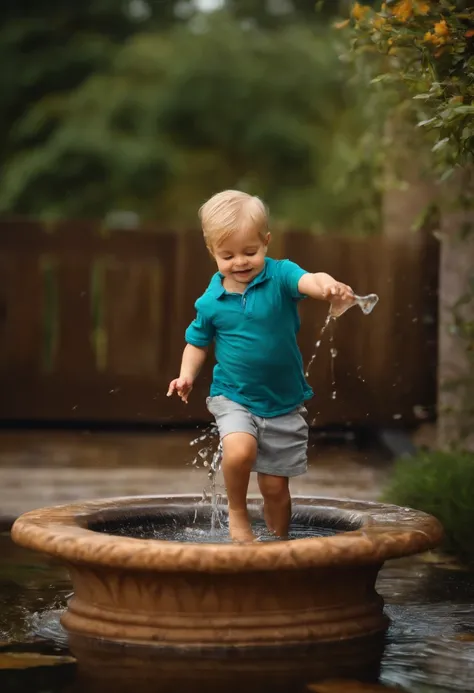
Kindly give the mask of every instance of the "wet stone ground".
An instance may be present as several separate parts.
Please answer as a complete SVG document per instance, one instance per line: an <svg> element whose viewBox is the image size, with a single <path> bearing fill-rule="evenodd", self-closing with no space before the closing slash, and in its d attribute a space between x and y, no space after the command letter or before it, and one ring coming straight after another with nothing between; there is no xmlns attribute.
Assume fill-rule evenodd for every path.
<svg viewBox="0 0 474 693"><path fill-rule="evenodd" d="M28 431L0 432L0 520L17 517L21 513L38 507L98 498L149 494L200 493L208 486L207 470L198 454L210 441L199 441L194 447L189 444L200 435L200 428L188 431L153 433L121 433ZM350 437L344 442L315 434L310 442L308 474L292 480L292 494L314 494L333 497L350 497L356 499L376 500L389 471L389 466L381 451L372 447L360 449ZM258 492L254 477L250 486L250 493ZM198 465L192 464L196 456L200 459Z"/></svg>
<svg viewBox="0 0 474 693"><path fill-rule="evenodd" d="M5 432L0 435L0 516L6 519L35 507L96 497L151 493L201 492L207 483L207 470L191 464L196 451L188 446L195 433L139 434ZM474 574L433 554L387 563L379 576L378 589L385 599L387 613L391 619L379 685L375 688L355 682L318 684L313 690L325 693L386 693L394 688L411 693L474 692ZM66 693L74 676L74 664L68 659L67 642L58 621L71 589L65 570L51 559L16 547L6 531L0 534L0 693ZM389 472L389 464L380 451L372 448L359 450L351 439L344 443L315 438L311 444L309 473L293 483L293 492L328 496L376 499Z"/></svg>

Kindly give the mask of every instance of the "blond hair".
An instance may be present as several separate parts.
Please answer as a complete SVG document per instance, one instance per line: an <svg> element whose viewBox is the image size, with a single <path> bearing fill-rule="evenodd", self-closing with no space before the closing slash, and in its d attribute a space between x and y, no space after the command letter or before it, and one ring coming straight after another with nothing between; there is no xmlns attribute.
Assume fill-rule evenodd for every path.
<svg viewBox="0 0 474 693"><path fill-rule="evenodd" d="M232 190L226 190L216 194L203 204L199 210L199 216L206 245L211 251L214 246L219 244L233 233L239 230L246 225L250 225L256 229L263 241L268 233L268 214L265 206L261 199L243 192Z"/></svg>

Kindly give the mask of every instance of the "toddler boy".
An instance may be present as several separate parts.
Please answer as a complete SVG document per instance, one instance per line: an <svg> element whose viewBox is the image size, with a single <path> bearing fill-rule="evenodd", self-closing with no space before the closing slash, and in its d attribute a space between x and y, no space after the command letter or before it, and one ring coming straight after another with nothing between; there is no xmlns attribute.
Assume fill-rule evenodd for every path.
<svg viewBox="0 0 474 693"><path fill-rule="evenodd" d="M196 316L186 331L180 374L169 386L168 397L175 392L186 402L206 358L208 347L214 340L216 363L207 407L216 420L223 451L222 467L228 500L230 538L238 542L254 541L247 510L247 493L251 470L257 472L259 488L264 499L264 515L268 530L284 539L288 533L291 511L289 478L307 472L308 427L304 402L314 395L304 376L303 364L296 337L299 328L298 301L306 296L330 301L337 312L354 301L352 289L324 273L308 273L290 260L276 260L266 257L270 238L267 210L260 199L239 191L227 190L215 195L202 206L199 213L206 245L216 262L218 271L212 278L206 292L195 302Z"/></svg>

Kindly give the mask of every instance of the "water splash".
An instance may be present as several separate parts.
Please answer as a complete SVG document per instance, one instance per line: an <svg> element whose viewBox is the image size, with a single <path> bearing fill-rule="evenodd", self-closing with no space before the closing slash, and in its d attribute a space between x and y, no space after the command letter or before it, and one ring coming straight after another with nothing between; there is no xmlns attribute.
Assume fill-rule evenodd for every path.
<svg viewBox="0 0 474 693"><path fill-rule="evenodd" d="M212 423L202 430L199 436L194 439L190 442L190 446L193 447L205 443L197 451L196 455L192 461L192 465L199 469L202 464L204 468L212 466L212 456L215 445L214 444L215 439L218 434L216 423ZM211 457L211 463L209 460Z"/></svg>
<svg viewBox="0 0 474 693"><path fill-rule="evenodd" d="M218 481L218 477L221 470L222 456L222 447L221 442L218 442L216 450L215 442L218 437L218 430L215 423L211 423L207 428L203 429L200 435L190 442L190 446L195 446L199 444L206 443L198 451L192 463L196 468L200 468L200 462L204 468L208 468L208 477L210 481L209 487L203 489L201 503L210 503L212 509L211 520L211 536L214 536L219 528L223 528L226 524L220 508L222 498L222 494L219 489Z"/></svg>
<svg viewBox="0 0 474 693"><path fill-rule="evenodd" d="M123 536L143 539L189 543L208 543L215 544L232 543L228 529L226 524L216 527L213 534L209 529L209 518L199 518L192 524L186 526L169 522L165 524L158 524L154 527L150 526L134 527L131 531L130 527L123 526L113 532L115 536ZM289 540L303 539L317 537L326 537L333 536L344 531L336 528L310 525L293 517L288 537ZM268 530L263 519L253 520L252 526L256 539L261 542L282 541Z"/></svg>
<svg viewBox="0 0 474 693"><path fill-rule="evenodd" d="M212 510L211 517L211 536L215 536L217 528L225 526L222 514L220 510L221 500L221 495L218 491L217 486L217 478L221 469L222 457L222 444L220 441L217 448L213 455L210 470L208 476L210 478L211 496L211 506Z"/></svg>

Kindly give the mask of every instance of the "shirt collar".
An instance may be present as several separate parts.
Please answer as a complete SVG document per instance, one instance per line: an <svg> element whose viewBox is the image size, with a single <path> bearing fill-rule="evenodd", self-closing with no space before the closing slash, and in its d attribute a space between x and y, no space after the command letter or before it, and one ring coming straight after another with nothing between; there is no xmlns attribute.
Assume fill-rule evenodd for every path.
<svg viewBox="0 0 474 693"><path fill-rule="evenodd" d="M218 299L227 293L222 282L223 276L219 271L211 278L210 289L214 297ZM251 281L247 287L246 291L251 287L255 286L269 279L273 276L270 266L269 259L265 257L265 262L264 267L260 273Z"/></svg>

